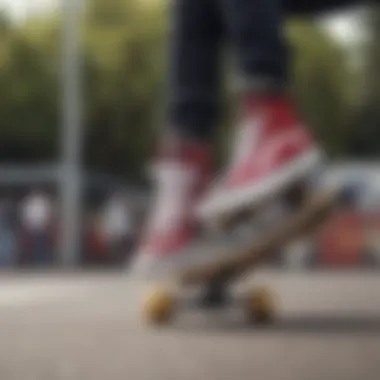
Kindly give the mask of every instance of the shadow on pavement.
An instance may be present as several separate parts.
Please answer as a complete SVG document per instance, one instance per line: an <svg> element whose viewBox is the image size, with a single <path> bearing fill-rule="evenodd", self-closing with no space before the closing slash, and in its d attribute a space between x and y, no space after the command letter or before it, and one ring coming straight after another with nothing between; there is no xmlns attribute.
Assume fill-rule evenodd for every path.
<svg viewBox="0 0 380 380"><path fill-rule="evenodd" d="M345 335L360 334L380 336L380 316L366 317L365 316L357 317L344 316L340 317L314 317L310 316L279 319L271 324L265 326L250 324L242 319L238 320L229 320L221 317L215 318L210 315L191 322L185 319L182 322L180 317L173 327L179 331L192 334L212 332L226 333L231 332L241 332L245 334L269 333L310 334L336 334Z"/></svg>

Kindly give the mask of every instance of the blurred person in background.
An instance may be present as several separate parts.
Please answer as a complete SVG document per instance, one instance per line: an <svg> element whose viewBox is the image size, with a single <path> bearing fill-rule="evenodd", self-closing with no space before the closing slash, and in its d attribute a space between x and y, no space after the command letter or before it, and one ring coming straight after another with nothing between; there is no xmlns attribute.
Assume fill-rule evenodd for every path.
<svg viewBox="0 0 380 380"><path fill-rule="evenodd" d="M85 211L83 220L84 224L83 233L83 242L84 240L82 255L82 264L89 266L105 266L109 265L109 256L107 253L107 248L103 234L99 214L94 210L89 209Z"/></svg>
<svg viewBox="0 0 380 380"><path fill-rule="evenodd" d="M132 211L126 195L124 191L118 190L107 200L103 208L101 218L101 225L102 231L108 250L111 255L111 259L113 263L119 265L123 262L128 259L133 241L133 222Z"/></svg>
<svg viewBox="0 0 380 380"><path fill-rule="evenodd" d="M11 200L7 198L0 199L0 267L6 267L13 266L16 262L16 254L17 250L16 233L14 215L14 205Z"/></svg>
<svg viewBox="0 0 380 380"><path fill-rule="evenodd" d="M302 179L308 179L313 171L321 165L324 153L301 119L287 92L289 77L288 67L289 51L284 35L284 17L289 13L310 13L345 4L349 1L247 0L174 0L172 9L169 48L167 127L159 143L153 166L157 182L157 197L143 235L135 267L151 272L172 261L172 257L181 258L175 262L190 263L193 256L199 265L204 261L220 260L220 251L208 249L205 255L191 255L197 242L198 223L224 213L234 212L247 204L258 205L269 192L273 196L280 195L286 187ZM239 83L237 83L240 102L240 115L235 132L236 137L231 147L232 155L226 169L217 179L213 178L212 159L213 138L220 109L221 70L222 66L221 54L223 45L229 41L236 59Z"/></svg>
<svg viewBox="0 0 380 380"><path fill-rule="evenodd" d="M38 189L34 190L22 200L20 208L20 216L22 228L23 240L23 259L30 264L40 266L45 266L51 264L53 260L53 250L51 230L53 219L53 202L49 195L42 190Z"/></svg>

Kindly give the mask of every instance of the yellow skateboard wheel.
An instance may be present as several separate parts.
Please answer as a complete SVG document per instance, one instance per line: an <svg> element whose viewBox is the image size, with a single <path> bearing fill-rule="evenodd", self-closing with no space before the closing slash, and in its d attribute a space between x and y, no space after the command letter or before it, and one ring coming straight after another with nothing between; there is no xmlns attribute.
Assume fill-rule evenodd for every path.
<svg viewBox="0 0 380 380"><path fill-rule="evenodd" d="M164 287L158 287L153 289L148 292L144 299L143 307L142 311L144 320L150 324L157 325L162 325L168 323L172 318L174 313L175 303L175 299L173 294L169 290Z"/></svg>
<svg viewBox="0 0 380 380"><path fill-rule="evenodd" d="M276 301L274 293L267 287L261 286L263 287L256 287L249 292L248 293L246 299L246 313L250 322L258 324L267 324L273 321L275 313L276 307Z"/></svg>

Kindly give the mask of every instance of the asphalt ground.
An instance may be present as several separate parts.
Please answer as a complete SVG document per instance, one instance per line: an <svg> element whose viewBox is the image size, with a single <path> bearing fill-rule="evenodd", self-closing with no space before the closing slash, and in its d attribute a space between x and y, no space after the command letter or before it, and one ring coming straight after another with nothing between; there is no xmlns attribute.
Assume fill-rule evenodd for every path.
<svg viewBox="0 0 380 380"><path fill-rule="evenodd" d="M215 313L208 313L197 310L183 310L172 325L158 329L144 325L139 314L140 285L121 274L78 273L74 274L1 274L0 279L0 380L183 380L187 379L228 380L378 380L380 375L380 272L357 273L291 273L263 271L246 281L270 286L278 295L278 309L277 318L273 325L264 328L249 326L238 309L233 308Z"/></svg>

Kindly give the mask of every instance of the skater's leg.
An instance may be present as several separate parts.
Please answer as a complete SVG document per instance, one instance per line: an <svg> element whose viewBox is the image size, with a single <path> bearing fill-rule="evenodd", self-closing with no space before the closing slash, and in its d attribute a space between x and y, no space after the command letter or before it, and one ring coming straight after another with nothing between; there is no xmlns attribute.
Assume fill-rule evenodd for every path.
<svg viewBox="0 0 380 380"><path fill-rule="evenodd" d="M264 90L281 89L285 86L287 78L287 50L284 38L283 25L283 0L219 0L230 39L233 47L233 51L237 58L238 73L240 74L240 83L248 90L254 91Z"/></svg>
<svg viewBox="0 0 380 380"><path fill-rule="evenodd" d="M222 33L221 21L216 0L175 0L172 12L172 25L170 37L169 69L168 74L169 81L168 86L169 97L168 102L168 124L172 131L182 139L191 140L210 140L217 118L219 97L219 73L220 61L219 57Z"/></svg>
<svg viewBox="0 0 380 380"><path fill-rule="evenodd" d="M266 80L282 85L286 83L288 50L284 36L284 17L289 14L301 14L310 15L322 12L326 12L361 3L357 0L233 0L220 0L225 20L228 26L230 37L235 47L241 72L244 76L244 81L249 83L253 80Z"/></svg>
<svg viewBox="0 0 380 380"><path fill-rule="evenodd" d="M167 124L168 128L161 138L159 150L155 163L155 175L158 182L156 200L146 227L135 268L141 268L149 273L160 271L162 267L168 267L176 271L177 263L183 268L181 261L187 265L187 257L197 236L197 225L193 213L193 205L209 183L211 172L211 156L210 141L217 116L219 88L219 54L222 31L216 0L174 0L172 12L172 22L169 39L170 50L169 54Z"/></svg>
<svg viewBox="0 0 380 380"><path fill-rule="evenodd" d="M285 39L283 2L279 0L219 0L228 34L237 59L237 67L241 83L240 90L242 101L241 119L236 130L236 141L232 151L231 163L220 181L222 185L203 199L198 208L198 216L203 219L214 218L221 213L230 213L246 207L261 204L265 198L272 198L294 183L308 176L321 161L321 154L309 132L304 127L287 95L288 71L288 51Z"/></svg>

